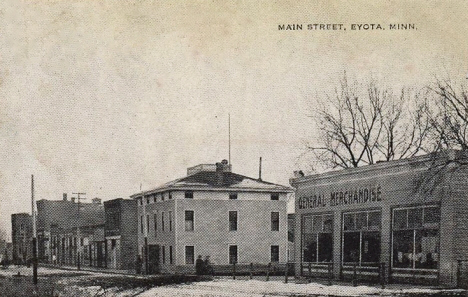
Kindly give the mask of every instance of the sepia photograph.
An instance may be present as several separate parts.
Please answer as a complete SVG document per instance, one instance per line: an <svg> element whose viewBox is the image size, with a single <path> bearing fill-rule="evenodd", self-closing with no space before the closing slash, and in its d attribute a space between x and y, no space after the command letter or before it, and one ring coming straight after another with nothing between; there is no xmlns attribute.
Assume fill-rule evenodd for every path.
<svg viewBox="0 0 468 297"><path fill-rule="evenodd" d="M4 0L0 6L0 296L80 297L181 296L187 297L452 296L468 296L468 1L334 0L272 1L146 0Z"/></svg>

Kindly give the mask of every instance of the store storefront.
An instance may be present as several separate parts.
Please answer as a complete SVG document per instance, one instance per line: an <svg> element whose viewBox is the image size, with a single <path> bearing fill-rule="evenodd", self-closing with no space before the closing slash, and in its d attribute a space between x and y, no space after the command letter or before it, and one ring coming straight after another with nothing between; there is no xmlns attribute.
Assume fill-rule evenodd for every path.
<svg viewBox="0 0 468 297"><path fill-rule="evenodd" d="M409 159L380 163L373 165L291 179L291 183L296 189L296 229L298 234L296 242L296 272L301 275L311 275L322 276L331 274L338 279L349 279L356 276L356 270L361 278L372 278L377 279L383 275L392 282L438 283L444 285L457 285L458 271L458 263L468 259L468 166L461 165L465 157L458 151L449 151L435 155L422 156Z"/></svg>

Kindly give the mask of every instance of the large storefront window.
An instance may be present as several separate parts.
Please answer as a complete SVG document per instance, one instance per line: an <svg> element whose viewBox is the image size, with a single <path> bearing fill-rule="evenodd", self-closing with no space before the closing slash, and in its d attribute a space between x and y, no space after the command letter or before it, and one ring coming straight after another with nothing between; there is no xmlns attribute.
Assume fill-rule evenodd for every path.
<svg viewBox="0 0 468 297"><path fill-rule="evenodd" d="M324 215L308 215L303 217L303 242L302 246L303 252L303 262L314 262L312 263L328 262L332 262L333 240L333 216L328 214Z"/></svg>
<svg viewBox="0 0 468 297"><path fill-rule="evenodd" d="M440 210L439 206L426 206L422 207L401 208L393 210L393 267L398 268L427 269L437 269L439 256L439 232Z"/></svg>
<svg viewBox="0 0 468 297"><path fill-rule="evenodd" d="M380 252L381 240L380 236L381 224L381 211L359 211L361 212L345 213L343 216L343 260L344 264L358 264L363 266L378 263L380 259Z"/></svg>

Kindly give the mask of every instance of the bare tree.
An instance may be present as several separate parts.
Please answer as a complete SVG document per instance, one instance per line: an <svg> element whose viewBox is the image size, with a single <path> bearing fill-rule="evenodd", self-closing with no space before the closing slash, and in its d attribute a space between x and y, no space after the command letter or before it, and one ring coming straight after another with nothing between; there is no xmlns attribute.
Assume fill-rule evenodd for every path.
<svg viewBox="0 0 468 297"><path fill-rule="evenodd" d="M437 141L437 149L455 149L468 150L468 93L464 85L460 85L456 86L451 80L438 81L428 88L434 96L430 100L431 109L429 113L432 127L433 127L433 133L432 137Z"/></svg>
<svg viewBox="0 0 468 297"><path fill-rule="evenodd" d="M425 102L422 95L402 89L397 96L391 89L379 87L378 83L372 80L364 89L357 83L349 83L346 74L335 91L334 96L325 96L326 100L311 116L316 123L318 135L318 141L307 144L307 149L313 153L316 160L325 168L341 168L356 167L367 164L373 164L379 161L385 161L413 156L426 150L428 136L431 129L431 123L427 115Z"/></svg>

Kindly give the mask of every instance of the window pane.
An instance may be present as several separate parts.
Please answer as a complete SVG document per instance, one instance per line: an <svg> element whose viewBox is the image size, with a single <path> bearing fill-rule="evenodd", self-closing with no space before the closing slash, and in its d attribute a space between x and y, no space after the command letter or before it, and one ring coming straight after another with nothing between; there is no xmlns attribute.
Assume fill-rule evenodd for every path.
<svg viewBox="0 0 468 297"><path fill-rule="evenodd" d="M359 261L359 257L360 237L360 233L358 232L346 232L348 233L344 233L344 249L343 254L344 258L344 262L349 262L358 263Z"/></svg>
<svg viewBox="0 0 468 297"><path fill-rule="evenodd" d="M185 211L185 231L193 231L194 229L194 211Z"/></svg>
<svg viewBox="0 0 468 297"><path fill-rule="evenodd" d="M321 262L330 262L332 261L333 241L332 234L330 233L322 233L318 235L319 244L318 242L319 247L318 256L318 261Z"/></svg>
<svg viewBox="0 0 468 297"><path fill-rule="evenodd" d="M414 258L415 262L415 267L418 268L433 269L437 269L438 258L439 252L439 236L437 230L417 230L416 233L416 237L415 241L416 245L416 253Z"/></svg>
<svg viewBox="0 0 468 297"><path fill-rule="evenodd" d="M237 251L237 246L235 245L233 246L229 246L229 264L237 263L238 262Z"/></svg>
<svg viewBox="0 0 468 297"><path fill-rule="evenodd" d="M344 217L344 230L346 231L351 230L355 230L355 218L354 214L345 214Z"/></svg>
<svg viewBox="0 0 468 297"><path fill-rule="evenodd" d="M303 261L306 262L316 262L317 260L317 235L315 234L304 234L303 241Z"/></svg>
<svg viewBox="0 0 468 297"><path fill-rule="evenodd" d="M393 231L393 267L406 268L412 268L413 239L413 230L404 230L400 231Z"/></svg>
<svg viewBox="0 0 468 297"><path fill-rule="evenodd" d="M311 216L307 216L303 217L303 232L306 233L312 233L313 227L313 217Z"/></svg>
<svg viewBox="0 0 468 297"><path fill-rule="evenodd" d="M186 264L194 264L194 247L192 246L186 246L185 249L185 254ZM163 250L164 252L164 249Z"/></svg>
<svg viewBox="0 0 468 297"><path fill-rule="evenodd" d="M332 232L333 230L333 216L329 215L325 216L324 217L323 228L323 232Z"/></svg>
<svg viewBox="0 0 468 297"><path fill-rule="evenodd" d="M237 229L237 211L229 211L229 230L232 231L236 231Z"/></svg>
<svg viewBox="0 0 468 297"><path fill-rule="evenodd" d="M312 229L314 233L316 233L321 232L323 228L322 223L322 216L315 216L313 222L313 229Z"/></svg>
<svg viewBox="0 0 468 297"><path fill-rule="evenodd" d="M229 195L229 199L234 200L238 198L238 194L236 193L232 193L230 194Z"/></svg>
<svg viewBox="0 0 468 297"><path fill-rule="evenodd" d="M381 247L380 232L363 232L362 236L361 251L362 255L361 256L361 262L366 263L376 263L380 262L380 245Z"/></svg>
<svg viewBox="0 0 468 297"><path fill-rule="evenodd" d="M271 196L271 200L279 200L279 194L277 193L272 193Z"/></svg>
<svg viewBox="0 0 468 297"><path fill-rule="evenodd" d="M367 228L367 212L356 213L356 230L366 230Z"/></svg>
<svg viewBox="0 0 468 297"><path fill-rule="evenodd" d="M279 212L272 212L271 215L271 230L274 231L279 231Z"/></svg>
<svg viewBox="0 0 468 297"><path fill-rule="evenodd" d="M381 228L381 213L379 212L369 212L368 215L368 230L380 230Z"/></svg>
<svg viewBox="0 0 468 297"><path fill-rule="evenodd" d="M422 225L422 208L416 208L414 209L409 209L408 212L408 227L410 228L414 228L421 227Z"/></svg>
<svg viewBox="0 0 468 297"><path fill-rule="evenodd" d="M273 246L271 246L271 262L279 262L279 246L275 245Z"/></svg>
<svg viewBox="0 0 468 297"><path fill-rule="evenodd" d="M396 229L403 229L407 228L407 210L395 210L394 213L394 223L393 228Z"/></svg>
<svg viewBox="0 0 468 297"><path fill-rule="evenodd" d="M439 223L440 219L440 208L438 207L430 207L428 208L424 208L424 224L432 224L436 225Z"/></svg>
<svg viewBox="0 0 468 297"><path fill-rule="evenodd" d="M192 199L193 199L193 191L186 191L185 194L185 198Z"/></svg>

